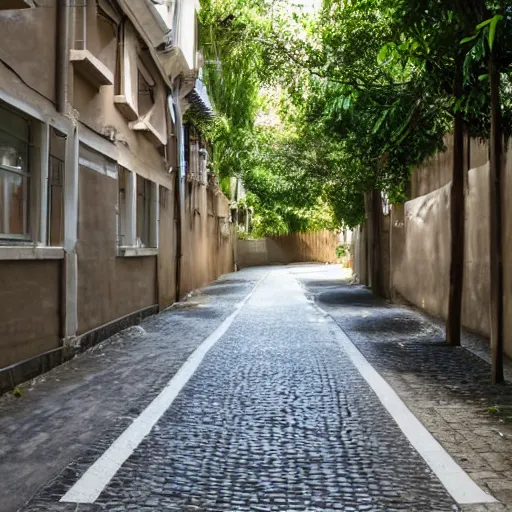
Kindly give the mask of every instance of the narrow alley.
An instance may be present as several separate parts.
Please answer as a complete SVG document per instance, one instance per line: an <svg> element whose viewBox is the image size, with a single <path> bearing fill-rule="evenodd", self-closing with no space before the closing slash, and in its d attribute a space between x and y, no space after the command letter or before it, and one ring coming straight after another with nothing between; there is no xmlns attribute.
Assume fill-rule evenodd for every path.
<svg viewBox="0 0 512 512"><path fill-rule="evenodd" d="M512 66L512 3L508 0L350 0L0 0L0 431L0 512L512 512L512 258Z"/></svg>
<svg viewBox="0 0 512 512"><path fill-rule="evenodd" d="M477 438L476 422L490 434L492 418L472 414L470 403L496 400L496 395L512 404L512 387L490 387L484 377L488 364L464 348L439 347L436 326L410 310L378 302L365 287L348 285L343 269L327 265L295 265L284 267L263 267L226 275L180 304L125 331L25 386L22 400L5 395L0 404L0 424L3 452L0 461L0 494L4 512L165 510L188 511L399 511L510 510L491 496L494 485L512 470L512 436L503 425L493 439ZM452 389L452 397L443 396L458 377L449 372L454 360L468 372L466 390ZM395 374L416 378L414 398L398 385ZM405 317L401 341L393 338L392 318ZM443 399L449 399L451 417L437 418L433 411L443 414ZM414 367L414 353L423 350L422 366ZM386 352L408 343L401 357ZM327 314L337 298L336 315ZM449 439L450 454L441 447ZM434 433L433 437L410 410ZM437 432L441 419L448 426ZM498 496L504 504L508 494Z"/></svg>

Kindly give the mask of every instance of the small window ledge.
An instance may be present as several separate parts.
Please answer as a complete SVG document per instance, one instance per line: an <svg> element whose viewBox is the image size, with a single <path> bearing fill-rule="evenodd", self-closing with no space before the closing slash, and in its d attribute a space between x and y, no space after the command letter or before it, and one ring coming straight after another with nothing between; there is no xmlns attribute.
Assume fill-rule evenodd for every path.
<svg viewBox="0 0 512 512"><path fill-rule="evenodd" d="M167 141L166 134L162 134L155 128L152 125L147 119L138 119L140 120L130 123L130 128L135 131L139 131L144 133L155 146L167 145Z"/></svg>
<svg viewBox="0 0 512 512"><path fill-rule="evenodd" d="M34 260L57 259L64 259L64 249L61 247L55 247L13 246L0 246L0 260Z"/></svg>
<svg viewBox="0 0 512 512"><path fill-rule="evenodd" d="M116 107L128 121L136 121L138 118L138 114L137 112L124 95L114 95L114 103Z"/></svg>
<svg viewBox="0 0 512 512"><path fill-rule="evenodd" d="M150 248L128 247L123 246L118 248L118 256L123 257L135 257L154 256L158 255L158 248Z"/></svg>
<svg viewBox="0 0 512 512"><path fill-rule="evenodd" d="M73 64L75 71L95 87L98 88L104 85L113 85L114 81L113 73L98 59L88 50L71 50L70 55L70 60Z"/></svg>

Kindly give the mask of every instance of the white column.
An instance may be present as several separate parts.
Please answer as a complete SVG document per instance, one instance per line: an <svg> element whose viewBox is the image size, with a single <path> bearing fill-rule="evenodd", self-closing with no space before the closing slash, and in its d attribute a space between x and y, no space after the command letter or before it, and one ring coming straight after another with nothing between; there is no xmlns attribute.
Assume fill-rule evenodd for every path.
<svg viewBox="0 0 512 512"><path fill-rule="evenodd" d="M159 246L159 191L159 185L152 182L151 187L150 220L150 235L149 246L153 248L158 248Z"/></svg>
<svg viewBox="0 0 512 512"><path fill-rule="evenodd" d="M39 221L37 240L41 245L46 245L48 241L47 236L48 199L49 183L49 157L50 135L50 127L46 122L40 125L39 141L40 151L39 180L39 192L38 197L39 203L38 207Z"/></svg>
<svg viewBox="0 0 512 512"><path fill-rule="evenodd" d="M127 175L126 177L125 210L126 227L125 228L125 245L132 247L136 245L136 221L137 199L137 174L131 171L126 171Z"/></svg>
<svg viewBox="0 0 512 512"><path fill-rule="evenodd" d="M73 133L68 140L66 146L64 190L64 230L65 270L64 327L65 340L70 341L76 336L78 325L77 299L78 291L78 263L76 250L78 227L78 196L79 162L79 141L78 128L75 127Z"/></svg>

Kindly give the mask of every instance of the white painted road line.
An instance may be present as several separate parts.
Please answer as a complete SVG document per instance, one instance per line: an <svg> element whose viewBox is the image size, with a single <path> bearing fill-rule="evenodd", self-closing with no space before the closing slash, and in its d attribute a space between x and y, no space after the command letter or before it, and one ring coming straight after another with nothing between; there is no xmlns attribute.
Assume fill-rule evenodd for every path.
<svg viewBox="0 0 512 512"><path fill-rule="evenodd" d="M339 336L339 341L349 358L377 396L409 441L426 462L455 501L460 504L494 503L498 501L480 488L470 477L452 458L409 409L393 389L366 359L342 329L329 314L317 306L324 316L328 317L334 325Z"/></svg>
<svg viewBox="0 0 512 512"><path fill-rule="evenodd" d="M237 307L234 312L223 321L201 344L192 354L160 393L82 476L68 491L59 502L84 503L94 503L126 460L130 457L145 437L171 405L180 392L198 368L207 353L213 346L226 332L243 307L259 285L266 278L268 272L258 281L253 289Z"/></svg>

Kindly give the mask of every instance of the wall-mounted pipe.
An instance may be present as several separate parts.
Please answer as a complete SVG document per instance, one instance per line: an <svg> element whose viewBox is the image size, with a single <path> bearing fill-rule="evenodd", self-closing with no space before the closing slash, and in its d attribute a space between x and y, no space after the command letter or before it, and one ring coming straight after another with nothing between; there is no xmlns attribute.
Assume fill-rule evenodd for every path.
<svg viewBox="0 0 512 512"><path fill-rule="evenodd" d="M69 49L69 0L57 0L57 28L56 32L57 36L56 47L56 79L55 83L56 89L56 106L58 113L66 113L68 98L68 81Z"/></svg>
<svg viewBox="0 0 512 512"><path fill-rule="evenodd" d="M182 114L180 106L179 83L172 97L172 102L169 100L169 108L174 110L175 130L177 141L177 162L175 180L175 205L176 237L176 255L175 278L176 289L175 293L176 297L176 301L180 301L181 289L181 268L183 244L182 241L182 224L184 205L184 182L182 179L182 174L184 143L182 129Z"/></svg>

